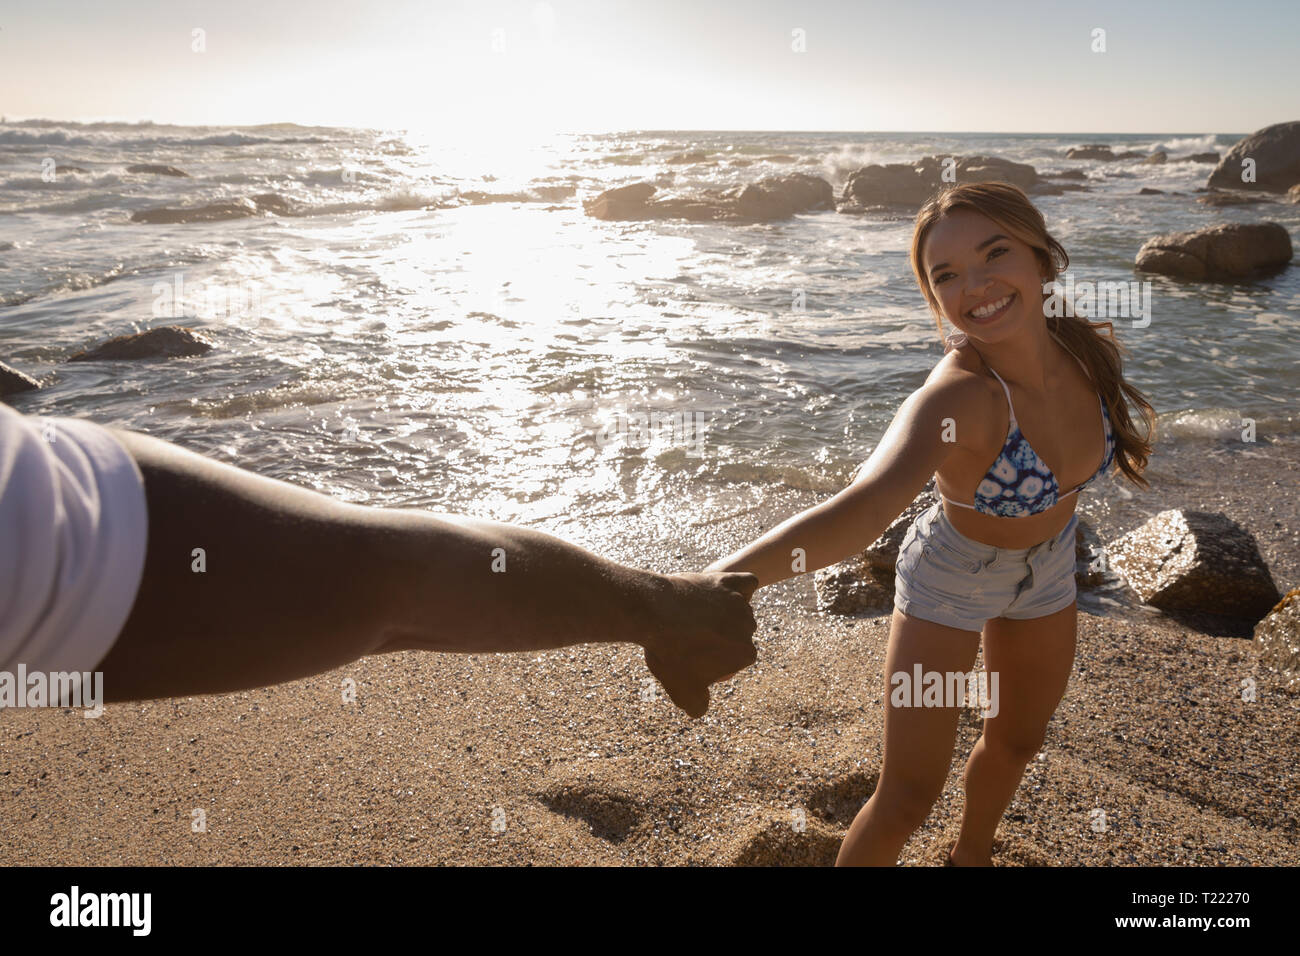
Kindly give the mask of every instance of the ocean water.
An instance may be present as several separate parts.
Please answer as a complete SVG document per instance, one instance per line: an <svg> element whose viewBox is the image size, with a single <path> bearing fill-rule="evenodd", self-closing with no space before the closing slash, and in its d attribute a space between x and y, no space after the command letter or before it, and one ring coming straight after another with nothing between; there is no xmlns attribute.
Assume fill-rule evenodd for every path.
<svg viewBox="0 0 1300 956"><path fill-rule="evenodd" d="M595 221L582 214L581 200L611 186L650 180L664 193L741 184L791 169L824 176L839 193L848 174L864 164L942 155L993 154L1048 170L1083 169L1092 190L1034 200L1069 253L1076 280L1132 282L1134 254L1151 235L1226 221L1277 220L1297 235L1300 205L1206 208L1190 196L1137 196L1142 186L1189 193L1206 182L1209 164L1070 161L1064 152L1085 141L1180 155L1228 148L1240 134L1187 136L640 132L559 136L530 144L473 144L432 134L280 125L237 128L35 122L0 124L0 359L42 379L45 389L14 399L24 413L77 416L149 433L246 468L361 503L427 508L544 525L575 525L666 501L680 522L706 519L729 489L745 488L751 499L793 490L824 496L841 488L872 450L903 398L921 384L942 353L939 336L907 264L911 217L817 212L762 225ZM1287 440L1296 434L1300 268L1237 285L1182 283L1151 276L1152 319L1145 329L1116 319L1128 355L1126 374L1158 408L1162 440L1228 442L1253 418L1261 435ZM112 336L173 322L205 330L217 347L205 357L172 361L63 364L69 354ZM304 215L165 225L132 223L132 212L162 206L197 205L270 193L300 205ZM1104 511L1127 493L1108 477L1080 501L1081 512ZM189 178L126 172L132 163L173 164ZM85 170L43 177L50 162Z"/></svg>

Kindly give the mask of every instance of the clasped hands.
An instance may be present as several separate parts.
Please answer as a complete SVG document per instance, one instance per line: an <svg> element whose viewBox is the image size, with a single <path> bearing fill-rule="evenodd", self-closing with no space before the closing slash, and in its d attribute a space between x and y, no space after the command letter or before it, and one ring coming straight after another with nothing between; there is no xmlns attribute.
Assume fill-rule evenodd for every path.
<svg viewBox="0 0 1300 956"><path fill-rule="evenodd" d="M707 572L662 575L660 591L651 602L650 629L644 640L646 664L676 705L696 720L704 715L709 707L709 684L726 679L757 661L757 651L751 639L757 626L749 601L760 582L754 574L734 572Z"/></svg>

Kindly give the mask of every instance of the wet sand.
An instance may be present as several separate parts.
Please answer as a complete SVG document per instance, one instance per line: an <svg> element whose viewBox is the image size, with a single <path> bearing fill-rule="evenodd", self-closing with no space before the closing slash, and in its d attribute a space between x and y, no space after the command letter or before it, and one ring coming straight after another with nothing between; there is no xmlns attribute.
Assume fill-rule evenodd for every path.
<svg viewBox="0 0 1300 956"><path fill-rule="evenodd" d="M845 619L816 613L811 574L757 594L759 663L715 690L709 715L692 722L653 688L637 647L591 645L544 653L470 656L405 653L370 658L314 678L246 693L111 705L98 720L65 710L0 712L0 863L21 865L444 864L456 865L831 864L852 817L874 788L880 763L888 616ZM1196 626L1113 598L1098 602L1082 592L1076 664L1069 688L999 828L994 858L996 865L1300 865L1295 794L1300 752L1300 696L1259 666L1254 644L1215 625ZM1166 506L1223 511L1253 532L1282 592L1300 583L1300 450L1294 440L1255 447L1206 440L1161 448L1157 488L1098 511L1095 523L1106 541ZM616 558L665 571L695 569L825 495L741 488L717 491L716 519L691 523L680 517L682 497L710 493L684 481L651 491L652 503L621 514L546 528ZM939 865L960 827L962 767L981 730L977 713L963 710L945 793L901 854L904 865ZM357 701L344 703L341 685L350 676L357 684ZM1241 681L1257 680L1257 701L1242 701ZM205 812L206 833L193 830L194 810Z"/></svg>

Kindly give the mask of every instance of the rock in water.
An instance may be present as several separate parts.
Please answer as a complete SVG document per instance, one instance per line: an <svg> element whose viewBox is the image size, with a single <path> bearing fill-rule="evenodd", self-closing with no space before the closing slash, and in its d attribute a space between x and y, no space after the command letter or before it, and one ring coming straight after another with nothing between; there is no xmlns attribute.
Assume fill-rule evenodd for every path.
<svg viewBox="0 0 1300 956"><path fill-rule="evenodd" d="M1066 157L1070 159L1077 159L1111 161L1117 159L1109 145L1099 144L1090 144L1072 148L1067 151Z"/></svg>
<svg viewBox="0 0 1300 956"><path fill-rule="evenodd" d="M1167 163L1168 157L1166 151L1157 151L1142 161L1144 165L1158 165Z"/></svg>
<svg viewBox="0 0 1300 956"><path fill-rule="evenodd" d="M39 389L39 382L33 378L5 364L0 361L0 398L10 395L30 390Z"/></svg>
<svg viewBox="0 0 1300 956"><path fill-rule="evenodd" d="M1254 637L1259 653L1260 663L1281 673L1290 690L1300 690L1300 588L1293 588L1283 598L1254 629Z"/></svg>
<svg viewBox="0 0 1300 956"><path fill-rule="evenodd" d="M605 191L583 204L587 215L604 220L642 220L685 219L693 221L741 222L787 218L795 213L820 209L834 209L833 188L822 178L795 172L785 176L767 177L754 184L723 190L705 189L693 194L650 200L657 188L647 183L639 183Z"/></svg>
<svg viewBox="0 0 1300 956"><path fill-rule="evenodd" d="M1300 182L1300 120L1269 126L1249 135L1232 147L1211 173L1207 182L1208 186L1229 189L1285 192L1292 186ZM1246 158L1254 161L1254 182L1242 182L1243 162Z"/></svg>
<svg viewBox="0 0 1300 956"><path fill-rule="evenodd" d="M301 214L301 209L294 201L275 193L266 193L252 196L251 200L260 212L270 212L280 216L292 216Z"/></svg>
<svg viewBox="0 0 1300 956"><path fill-rule="evenodd" d="M737 196L735 206L737 214L742 217L763 220L787 218L799 212L814 210L828 210L834 208L834 192L830 184L822 178L802 173L795 173L785 176L764 178L757 183L745 186Z"/></svg>
<svg viewBox="0 0 1300 956"><path fill-rule="evenodd" d="M840 212L855 212L872 206L891 205L918 206L947 183L1004 182L1012 184L1028 192L1054 193L1067 187L1045 184L1033 166L989 156L946 157L927 156L911 164L897 163L861 167L849 176L842 191ZM952 178L944 179L944 172L952 169Z"/></svg>
<svg viewBox="0 0 1300 956"><path fill-rule="evenodd" d="M173 166L156 164L132 164L127 167L127 172L138 173L147 173L177 177L188 177L187 173Z"/></svg>
<svg viewBox="0 0 1300 956"><path fill-rule="evenodd" d="M647 201L656 191L657 187L648 183L636 183L625 186L613 188L602 192L594 199L584 203L585 210L589 216L603 220L622 220L643 218Z"/></svg>
<svg viewBox="0 0 1300 956"><path fill-rule="evenodd" d="M653 184L641 182L606 190L596 198L617 201L623 201L641 203L647 202L657 189Z"/></svg>
<svg viewBox="0 0 1300 956"><path fill-rule="evenodd" d="M1040 178L1035 168L1029 164L1015 162L998 157L988 156L959 157L956 164L956 176L958 182L1004 182L1013 184L1027 191L1038 185ZM942 166L942 159L938 157L925 157L918 163L923 172L932 168L941 174Z"/></svg>
<svg viewBox="0 0 1300 956"><path fill-rule="evenodd" d="M1196 202L1209 206L1217 207L1255 204L1272 202L1273 201L1267 194L1210 190L1198 198Z"/></svg>
<svg viewBox="0 0 1300 956"><path fill-rule="evenodd" d="M235 200L223 201L197 207L162 207L134 212L130 218L132 222L173 224L230 220L257 215L259 211L258 206L249 199L240 198Z"/></svg>
<svg viewBox="0 0 1300 956"><path fill-rule="evenodd" d="M211 350L213 346L207 339L190 329L176 326L165 326L138 333L112 338L93 349L81 352L71 357L67 361L86 361L184 357L201 355Z"/></svg>
<svg viewBox="0 0 1300 956"><path fill-rule="evenodd" d="M894 204L913 206L920 206L937 187L912 164L891 163L883 165L874 164L860 168L851 174L845 184L842 195L843 203L865 207L877 205Z"/></svg>
<svg viewBox="0 0 1300 956"><path fill-rule="evenodd" d="M1225 280L1247 278L1281 269L1289 263L1294 253L1288 231L1276 222L1258 224L1221 224L1199 230L1154 237L1141 246L1136 258L1136 267L1141 270L1191 279Z"/></svg>
<svg viewBox="0 0 1300 956"><path fill-rule="evenodd" d="M1108 549L1111 568L1121 574L1144 602L1167 611L1187 611L1260 621L1279 600L1279 592L1251 534L1223 514L1195 511L1171 510L1159 513L1142 526L1112 543Z"/></svg>

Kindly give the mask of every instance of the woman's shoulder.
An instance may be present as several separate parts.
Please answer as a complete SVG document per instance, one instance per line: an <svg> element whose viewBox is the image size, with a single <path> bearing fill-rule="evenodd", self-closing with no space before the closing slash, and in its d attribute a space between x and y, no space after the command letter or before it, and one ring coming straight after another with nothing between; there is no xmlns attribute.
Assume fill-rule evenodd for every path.
<svg viewBox="0 0 1300 956"><path fill-rule="evenodd" d="M930 375L929 382L941 383L949 387L959 384L964 387L957 390L969 391L986 391L993 380L985 371L983 361L976 350L969 342L964 333L955 333L947 338L945 354L936 364Z"/></svg>
<svg viewBox="0 0 1300 956"><path fill-rule="evenodd" d="M951 417L958 421L975 422L975 428L958 429L962 445L980 449L986 444L994 424L996 400L1001 397L1000 388L992 376L988 374L977 351L963 339L955 342L950 336L948 350L935 366L923 387L950 410Z"/></svg>

